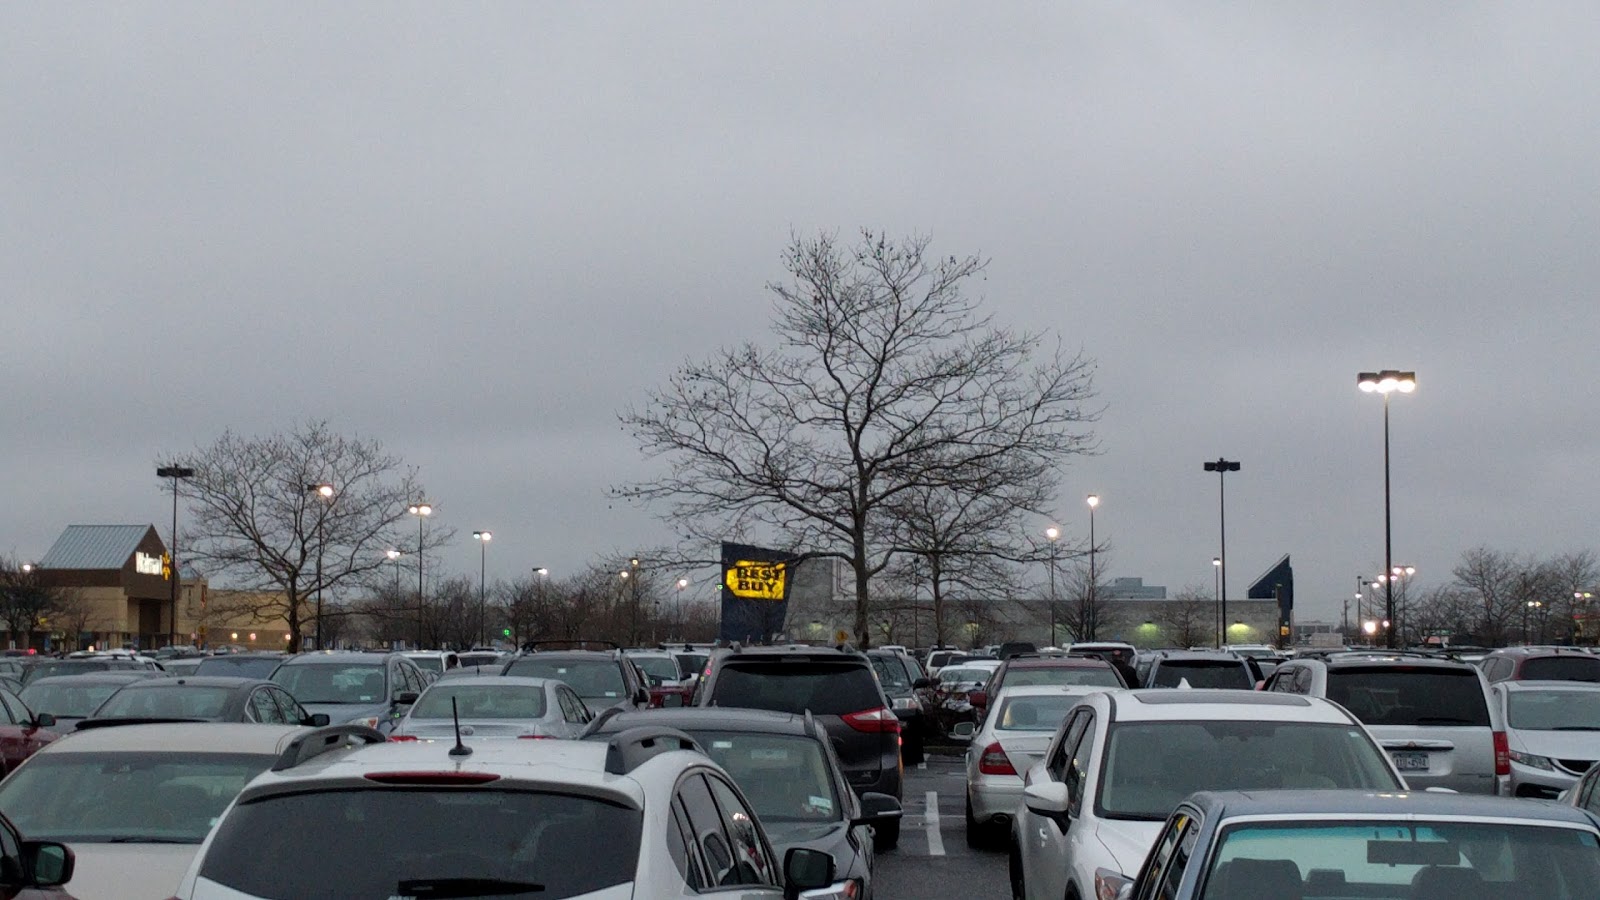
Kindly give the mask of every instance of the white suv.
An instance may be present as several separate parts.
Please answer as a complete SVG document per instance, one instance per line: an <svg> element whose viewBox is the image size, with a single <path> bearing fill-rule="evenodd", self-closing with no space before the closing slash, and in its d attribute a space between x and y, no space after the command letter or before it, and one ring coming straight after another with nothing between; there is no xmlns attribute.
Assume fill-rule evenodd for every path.
<svg viewBox="0 0 1600 900"><path fill-rule="evenodd" d="M822 851L794 847L780 866L752 810L730 778L682 731L646 726L618 733L607 742L511 741L465 745L449 740L378 744L335 758L292 752L248 786L215 826L179 887L177 898L196 900L338 896L352 900L537 894L540 900L681 898L706 889L730 900L773 900L833 883L833 857Z"/></svg>
<svg viewBox="0 0 1600 900"><path fill-rule="evenodd" d="M1406 790L1406 784L1364 726L1337 704L1317 698L1245 691L1176 689L1093 693L1083 698L1062 723L1043 758L1028 769L1014 821L1010 868L1013 897L1078 900L1115 896L1119 887L1137 873L1168 815L1184 798L1197 791L1299 788Z"/></svg>

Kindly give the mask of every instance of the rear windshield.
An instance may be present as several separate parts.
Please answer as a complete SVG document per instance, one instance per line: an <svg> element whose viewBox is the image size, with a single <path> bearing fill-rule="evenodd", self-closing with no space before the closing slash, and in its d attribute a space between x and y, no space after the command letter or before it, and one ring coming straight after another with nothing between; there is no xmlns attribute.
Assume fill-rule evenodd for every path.
<svg viewBox="0 0 1600 900"><path fill-rule="evenodd" d="M1069 710L1081 700L1079 696L1067 694L1060 695L1017 697L1006 701L999 712L996 726L997 730L1052 732L1059 727Z"/></svg>
<svg viewBox="0 0 1600 900"><path fill-rule="evenodd" d="M872 663L885 690L892 692L903 692L911 690L912 682L904 665L898 658L880 657L871 657Z"/></svg>
<svg viewBox="0 0 1600 900"><path fill-rule="evenodd" d="M614 701L624 697L625 688L618 663L608 658L587 660L541 658L537 654L514 661L504 674L518 676L555 679L564 682L585 701L603 700ZM596 709L610 704L601 702Z"/></svg>
<svg viewBox="0 0 1600 900"><path fill-rule="evenodd" d="M136 717L214 719L220 718L235 689L228 687L204 686L164 687L145 687L135 684L124 688L110 697L94 714L98 718Z"/></svg>
<svg viewBox="0 0 1600 900"><path fill-rule="evenodd" d="M928 665L933 668L941 668L948 664L953 657L959 655L953 652L935 652L930 656Z"/></svg>
<svg viewBox="0 0 1600 900"><path fill-rule="evenodd" d="M462 719L538 719L545 715L545 689L541 686L511 683L503 685L462 684L452 681L445 681L431 687L422 694L410 713L412 719L452 720L452 700L456 714Z"/></svg>
<svg viewBox="0 0 1600 900"><path fill-rule="evenodd" d="M201 661L195 670L195 675L209 675L266 679L270 677L281 663L282 659L257 657L238 658L222 657L209 657Z"/></svg>
<svg viewBox="0 0 1600 900"><path fill-rule="evenodd" d="M75 684L69 679L30 684L18 695L31 710L59 717L85 718L109 697L124 685L116 683L87 683Z"/></svg>
<svg viewBox="0 0 1600 900"><path fill-rule="evenodd" d="M1254 687L1247 667L1241 660L1161 660L1156 665L1152 687L1179 687L1184 680L1192 688L1250 689Z"/></svg>
<svg viewBox="0 0 1600 900"><path fill-rule="evenodd" d="M1536 730L1600 732L1600 692L1581 690L1520 690L1507 692L1508 727L1520 730Z"/></svg>
<svg viewBox="0 0 1600 900"><path fill-rule="evenodd" d="M247 896L278 899L330 896L330 889L348 900L386 900L397 897L533 897L554 900L582 895L633 881L641 837L642 813L596 799L542 792L460 788L405 788L327 791L274 796L239 805L220 824L198 874Z"/></svg>
<svg viewBox="0 0 1600 900"><path fill-rule="evenodd" d="M1490 726L1489 712L1476 669L1442 669L1401 666L1377 668L1329 669L1327 695L1367 725L1428 726L1438 727L1467 726Z"/></svg>
<svg viewBox="0 0 1600 900"><path fill-rule="evenodd" d="M385 666L380 663L374 664L322 663L279 666L272 674L271 679L285 688L302 704L367 704L388 702Z"/></svg>
<svg viewBox="0 0 1600 900"><path fill-rule="evenodd" d="M19 677L24 684L43 677L127 669L144 668L129 661L86 661L75 660L59 662L36 663L26 668Z"/></svg>
<svg viewBox="0 0 1600 900"><path fill-rule="evenodd" d="M841 819L843 810L835 790L833 777L822 747L815 739L793 735L726 732L691 729L693 736L706 748L709 755L731 775L763 822L832 822Z"/></svg>
<svg viewBox="0 0 1600 900"><path fill-rule="evenodd" d="M444 669L442 658L435 656L422 656L420 657L408 657L417 667L425 672L443 673Z"/></svg>
<svg viewBox="0 0 1600 900"><path fill-rule="evenodd" d="M1558 680L1592 682L1600 682L1600 657L1570 655L1572 656L1541 657L1526 659L1523 663L1518 676L1520 680Z"/></svg>
<svg viewBox="0 0 1600 900"><path fill-rule="evenodd" d="M1114 687L1122 687L1123 683L1115 671L1109 668L1087 667L1031 667L1009 669L1001 682L1004 687L1042 685L1080 685Z"/></svg>
<svg viewBox="0 0 1600 900"><path fill-rule="evenodd" d="M886 706L876 680L865 666L844 664L791 662L736 662L726 664L717 675L710 703L717 706L763 709L800 714L808 709L818 715L843 715Z"/></svg>

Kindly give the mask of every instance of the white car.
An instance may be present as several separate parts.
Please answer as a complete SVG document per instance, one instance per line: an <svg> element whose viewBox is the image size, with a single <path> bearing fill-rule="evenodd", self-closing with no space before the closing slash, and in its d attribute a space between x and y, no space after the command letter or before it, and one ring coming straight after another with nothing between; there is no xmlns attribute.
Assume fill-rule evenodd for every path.
<svg viewBox="0 0 1600 900"><path fill-rule="evenodd" d="M465 745L452 740L382 743L337 756L323 756L314 745L286 757L251 783L213 828L175 893L178 900L270 900L336 896L347 900L519 896L597 900L667 900L707 891L727 900L775 900L833 884L834 858L824 851L792 847L780 863L749 804L729 777L683 732L647 725L620 732L606 741L513 740Z"/></svg>
<svg viewBox="0 0 1600 900"><path fill-rule="evenodd" d="M1506 728L1508 751L1511 763L1509 795L1517 797L1555 798L1568 789L1600 759L1600 684L1571 681L1505 681L1490 685L1492 696Z"/></svg>
<svg viewBox="0 0 1600 900"><path fill-rule="evenodd" d="M463 736L474 739L495 738L577 738L593 717L577 694L564 683L553 679L492 675L472 675L439 680L427 688L393 729L392 741L453 737L458 726Z"/></svg>
<svg viewBox="0 0 1600 900"><path fill-rule="evenodd" d="M68 890L78 900L163 900L171 895L214 821L251 779L272 766L297 737L341 735L335 742L342 747L347 729L255 724L171 723L102 727L73 733L37 751L0 783L0 806L28 838L64 842L73 851L77 863Z"/></svg>
<svg viewBox="0 0 1600 900"><path fill-rule="evenodd" d="M1014 820L1010 867L1013 896L1033 900L1086 900L1115 895L1115 886L1137 873L1169 813L1186 797L1195 791L1346 788L1385 791L1407 790L1399 772L1362 723L1338 705L1320 698L1244 691L1174 689L1091 693L1082 698L1052 739L1044 757L1028 769Z"/></svg>
<svg viewBox="0 0 1600 900"><path fill-rule="evenodd" d="M1000 844L1009 836L1011 820L1023 793L1022 774L1041 758L1072 707L1085 695L1108 688L1090 685L1020 685L1002 689L974 734L966 754L966 840L969 847L979 848Z"/></svg>

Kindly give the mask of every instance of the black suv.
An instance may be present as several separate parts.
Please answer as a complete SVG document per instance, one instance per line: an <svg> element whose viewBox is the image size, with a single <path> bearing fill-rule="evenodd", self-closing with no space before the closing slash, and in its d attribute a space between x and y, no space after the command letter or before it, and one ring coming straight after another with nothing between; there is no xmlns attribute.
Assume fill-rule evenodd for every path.
<svg viewBox="0 0 1600 900"><path fill-rule="evenodd" d="M712 655L708 673L696 690L696 706L739 707L802 714L809 710L833 738L849 784L859 797L874 792L902 799L903 773L900 751L900 723L882 689L871 661L860 652L804 646L721 650ZM890 849L898 844L899 820L876 828L875 843L879 849Z"/></svg>
<svg viewBox="0 0 1600 900"><path fill-rule="evenodd" d="M643 709L650 705L650 695L646 679L635 663L618 649L600 650L572 649L539 649L553 642L531 642L526 650L507 661L499 674L554 679L566 683L585 703L591 711L597 714L609 707L628 709Z"/></svg>
<svg viewBox="0 0 1600 900"><path fill-rule="evenodd" d="M931 697L932 681L923 675L917 663L905 653L895 650L873 649L866 652L874 667L885 695L889 698L892 709L901 722L902 742L905 764L916 765L924 760L924 743L926 735L934 730L933 717L927 712Z"/></svg>

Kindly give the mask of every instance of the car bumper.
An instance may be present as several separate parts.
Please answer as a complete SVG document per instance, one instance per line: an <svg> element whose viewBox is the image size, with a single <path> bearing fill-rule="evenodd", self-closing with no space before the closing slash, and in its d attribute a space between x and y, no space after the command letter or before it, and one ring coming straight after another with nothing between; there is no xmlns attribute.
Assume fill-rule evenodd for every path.
<svg viewBox="0 0 1600 900"><path fill-rule="evenodd" d="M1512 761L1509 792L1513 796L1552 799L1578 782L1578 777L1561 772L1542 769Z"/></svg>
<svg viewBox="0 0 1600 900"><path fill-rule="evenodd" d="M970 799L974 819L980 823L991 823L1001 816L1001 821L1007 821L1015 814L1023 795L1022 779L1017 776L991 775L979 775L969 781L967 792Z"/></svg>

